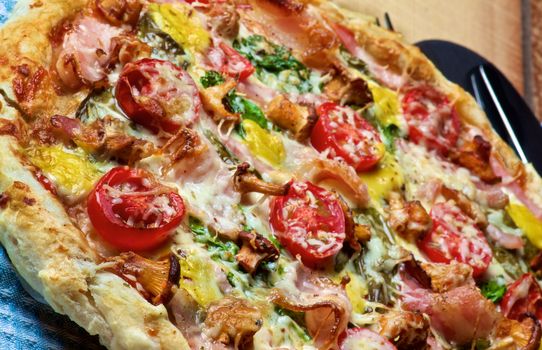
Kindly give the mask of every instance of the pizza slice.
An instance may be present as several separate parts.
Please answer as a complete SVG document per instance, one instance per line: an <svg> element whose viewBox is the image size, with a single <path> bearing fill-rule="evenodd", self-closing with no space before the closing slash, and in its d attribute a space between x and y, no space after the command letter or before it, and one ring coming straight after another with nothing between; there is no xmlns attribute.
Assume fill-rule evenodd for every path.
<svg viewBox="0 0 542 350"><path fill-rule="evenodd" d="M245 348L352 349L362 346L387 349L439 348L536 349L540 343L540 263L542 203L540 178L530 165L523 165L494 131L470 95L446 80L420 52L395 33L382 29L369 18L326 1L174 1L103 0L62 2L54 1L19 5L18 15L1 29L0 108L0 165L0 238L18 272L58 313L65 314L111 349Z"/></svg>

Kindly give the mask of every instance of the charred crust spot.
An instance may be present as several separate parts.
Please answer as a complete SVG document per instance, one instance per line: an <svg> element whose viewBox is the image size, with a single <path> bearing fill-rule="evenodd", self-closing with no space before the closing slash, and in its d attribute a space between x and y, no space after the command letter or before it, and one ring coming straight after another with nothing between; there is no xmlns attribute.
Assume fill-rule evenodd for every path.
<svg viewBox="0 0 542 350"><path fill-rule="evenodd" d="M6 193L1 193L0 196L0 209L5 209L7 206L10 199L9 195L5 194Z"/></svg>
<svg viewBox="0 0 542 350"><path fill-rule="evenodd" d="M37 201L33 198L28 197L24 197L23 200L24 203L29 206L33 206L36 202Z"/></svg>

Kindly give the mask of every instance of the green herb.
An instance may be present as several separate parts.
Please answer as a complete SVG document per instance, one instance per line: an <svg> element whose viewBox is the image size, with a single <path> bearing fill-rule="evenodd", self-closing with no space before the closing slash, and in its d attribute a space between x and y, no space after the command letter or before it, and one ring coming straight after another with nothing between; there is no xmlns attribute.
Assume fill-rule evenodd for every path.
<svg viewBox="0 0 542 350"><path fill-rule="evenodd" d="M223 162L229 165L234 166L240 162L238 158L221 142L217 136L213 134L210 130L204 130L204 134L214 147Z"/></svg>
<svg viewBox="0 0 542 350"><path fill-rule="evenodd" d="M380 129L381 130L384 144L389 151L393 152L395 148L395 140L400 137L400 130L398 126L394 124L390 124Z"/></svg>
<svg viewBox="0 0 542 350"><path fill-rule="evenodd" d="M370 73L365 62L354 56L342 46L341 46L340 50L340 54L345 61L352 67L356 69L366 75L370 76Z"/></svg>
<svg viewBox="0 0 542 350"><path fill-rule="evenodd" d="M224 82L225 80L222 75L218 72L213 70L209 70L211 71L206 71L205 75L199 79L203 87L206 88L218 85Z"/></svg>
<svg viewBox="0 0 542 350"><path fill-rule="evenodd" d="M252 35L250 36L233 42L233 47L252 62L256 69L256 73L260 80L265 81L265 74L273 74L278 76L280 80L287 84L293 85L302 92L307 92L313 90L309 80L311 74L310 70L293 56L288 48L272 43L260 35ZM279 74L288 70L290 74Z"/></svg>
<svg viewBox="0 0 542 350"><path fill-rule="evenodd" d="M486 298L490 300L494 303L498 303L504 295L506 291L506 287L501 277L495 280L491 280L487 282L481 286L481 292Z"/></svg>
<svg viewBox="0 0 542 350"><path fill-rule="evenodd" d="M189 219L189 227L194 235L194 240L199 243L205 244L210 253L212 258L219 258L222 260L231 262L235 261L235 255L239 252L239 247L234 243L229 241L225 242L221 241L216 235L212 234L208 228L197 218L190 216Z"/></svg>
<svg viewBox="0 0 542 350"><path fill-rule="evenodd" d="M283 308L277 306L275 309L276 313L281 316L290 318L292 322L293 327L296 333L302 340L306 342L311 340L311 338L308 334L308 332L304 325L305 324L304 317L304 313L292 311L287 309Z"/></svg>
<svg viewBox="0 0 542 350"><path fill-rule="evenodd" d="M261 127L268 130L268 122L265 115L259 107L253 102L238 95L234 89L228 92L223 101L227 109L234 113L237 113L241 115L243 119L251 120L257 123Z"/></svg>

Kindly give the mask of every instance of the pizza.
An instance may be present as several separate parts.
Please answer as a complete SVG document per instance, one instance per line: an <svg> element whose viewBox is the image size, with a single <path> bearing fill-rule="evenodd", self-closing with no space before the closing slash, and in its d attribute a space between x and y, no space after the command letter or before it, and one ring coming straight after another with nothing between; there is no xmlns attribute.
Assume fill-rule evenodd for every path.
<svg viewBox="0 0 542 350"><path fill-rule="evenodd" d="M445 78L421 52L396 33L379 27L372 17L352 12L326 0L227 0L207 1L71 0L19 1L13 17L0 30L0 239L19 275L57 312L68 317L112 349L539 349L541 333L542 291L539 282L542 266L542 181L531 165L522 163L495 132L471 96Z"/></svg>

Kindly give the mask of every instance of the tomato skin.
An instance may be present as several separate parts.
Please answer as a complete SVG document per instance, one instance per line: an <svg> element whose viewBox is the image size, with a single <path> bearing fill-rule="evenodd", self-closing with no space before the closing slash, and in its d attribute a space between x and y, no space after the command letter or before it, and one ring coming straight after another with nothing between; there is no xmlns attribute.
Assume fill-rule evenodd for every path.
<svg viewBox="0 0 542 350"><path fill-rule="evenodd" d="M140 169L131 169L123 166L114 168L102 177L90 194L87 200L89 218L94 228L103 239L121 250L148 250L156 247L168 238L170 234L181 222L185 211L184 202L178 194L172 191L164 192L171 207L174 213L164 218L158 227L135 227L127 223L127 216L140 216L156 196L152 194L132 195L121 195L122 203L114 203L112 197L107 192L110 187L117 188L114 186L130 185L138 187L133 192L144 192L153 190L160 186L147 171ZM143 216L142 221L143 225L147 225L150 218ZM145 185L145 178L149 185Z"/></svg>
<svg viewBox="0 0 542 350"><path fill-rule="evenodd" d="M414 142L418 144L425 144L428 149L432 150L436 150L439 154L444 156L448 154L449 150L455 146L459 137L461 124L455 108L451 104L447 97L429 85L410 86L403 92L402 107L409 129L409 138Z"/></svg>
<svg viewBox="0 0 542 350"><path fill-rule="evenodd" d="M520 320L525 313L532 313L537 319L542 320L542 289L534 277L531 273L525 273L516 281L509 286L502 299L500 305L501 310L508 319Z"/></svg>
<svg viewBox="0 0 542 350"><path fill-rule="evenodd" d="M255 69L249 60L243 56L233 48L229 46L222 41L219 45L220 49L224 52L225 56L225 61L221 69L222 73L242 81L246 80L248 77L254 73Z"/></svg>
<svg viewBox="0 0 542 350"><path fill-rule="evenodd" d="M318 107L316 112L319 117L311 133L311 143L315 149L321 152L329 149L328 158L332 159L336 157L340 157L359 172L367 171L373 168L380 160L384 156L383 147L379 134L366 120L362 118L353 110L348 107L338 105L332 102L325 102ZM355 144L360 145L362 149L348 151L347 146L352 148ZM347 140L352 140L349 145ZM350 124L347 119L351 119Z"/></svg>
<svg viewBox="0 0 542 350"><path fill-rule="evenodd" d="M327 265L342 247L345 239L345 217L341 206L334 194L309 182L291 182L287 195L275 197L271 202L270 223L274 233L282 244L294 257L299 256L304 265L315 268ZM313 244L308 242L309 238L328 246L320 251ZM315 234L324 232L327 237L320 239ZM323 243L322 239L327 239L327 243ZM283 217L285 212L288 217ZM317 203L310 202L315 200Z"/></svg>
<svg viewBox="0 0 542 350"><path fill-rule="evenodd" d="M447 202L434 205L430 213L433 224L430 232L425 235L422 239L418 241L418 246L427 256L432 262L445 263L449 264L453 260L467 264L473 268L473 277L480 277L487 269L492 259L492 251L484 235L475 225L459 208L452 205ZM466 250L468 249L468 256L462 256L461 252ZM447 221L447 218L451 218L455 223ZM467 231L472 237L467 237Z"/></svg>
<svg viewBox="0 0 542 350"><path fill-rule="evenodd" d="M358 345L362 345L366 349L393 350L397 350L397 348L386 338L366 328L357 327L355 328L351 328L342 333L339 339L339 346L340 350L352 350L359 349Z"/></svg>
<svg viewBox="0 0 542 350"><path fill-rule="evenodd" d="M145 127L154 133L158 133L160 129L170 133L175 133L182 124L188 124L196 119L201 104L197 87L193 80L184 70L168 61L156 59L145 58L135 62L131 62L125 65L121 73L115 89L115 95L117 102L126 115L135 122ZM174 120L171 115L180 112L170 109L181 104L174 102L183 97L191 102L187 110L182 113L185 120ZM169 76L164 76L164 72L168 72Z"/></svg>

